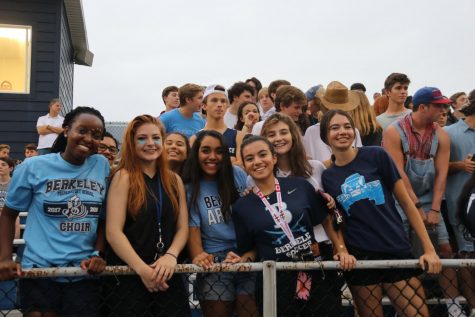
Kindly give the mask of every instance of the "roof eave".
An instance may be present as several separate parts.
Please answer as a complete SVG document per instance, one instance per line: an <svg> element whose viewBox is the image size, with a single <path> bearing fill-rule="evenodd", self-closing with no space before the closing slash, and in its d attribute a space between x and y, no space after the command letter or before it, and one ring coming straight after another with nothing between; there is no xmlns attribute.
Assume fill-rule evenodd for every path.
<svg viewBox="0 0 475 317"><path fill-rule="evenodd" d="M67 18L71 36L72 44L74 51L74 63L80 65L88 66L92 66L94 55L88 48L87 35L83 13L81 0L64 0L66 11Z"/></svg>

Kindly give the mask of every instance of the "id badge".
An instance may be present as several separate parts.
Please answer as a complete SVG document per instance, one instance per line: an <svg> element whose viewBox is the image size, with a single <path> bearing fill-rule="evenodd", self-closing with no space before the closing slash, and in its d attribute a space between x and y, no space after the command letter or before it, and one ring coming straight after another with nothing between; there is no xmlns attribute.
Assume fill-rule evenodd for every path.
<svg viewBox="0 0 475 317"><path fill-rule="evenodd" d="M300 271L298 274L296 286L296 291L295 298L300 300L307 301L309 300L310 296L310 292L312 283L312 279L311 275L304 271Z"/></svg>

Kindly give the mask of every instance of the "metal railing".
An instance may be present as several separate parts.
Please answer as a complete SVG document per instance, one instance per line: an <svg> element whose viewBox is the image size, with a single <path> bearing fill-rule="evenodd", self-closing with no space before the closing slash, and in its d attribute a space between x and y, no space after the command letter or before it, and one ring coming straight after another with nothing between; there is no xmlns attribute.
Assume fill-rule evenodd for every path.
<svg viewBox="0 0 475 317"><path fill-rule="evenodd" d="M239 273L250 272L262 272L262 285L264 290L262 301L263 316L277 316L277 280L277 272L282 271L286 272L295 271L325 271L340 270L339 262L332 261L320 262L282 262L267 261L260 263L220 264L214 264L210 269L206 270L196 265L190 264L178 264L174 273L183 274L206 273L233 272ZM82 269L74 267L57 267L53 268L44 268L24 269L19 279L55 278L60 277L78 277L88 275ZM395 270L413 268L419 268L419 260L385 260L383 261L358 261L355 269ZM467 269L471 269L475 268L475 260L467 259L451 259L442 261L444 268ZM108 266L103 273L99 274L100 277L132 275L136 273L127 266ZM432 298L426 299L426 305L445 305L453 299L441 298ZM351 308L354 303L351 296L342 295L342 305ZM462 295L456 298L458 304L463 305L467 302ZM391 305L386 296L382 301L382 305ZM199 308L199 306L195 301L194 308Z"/></svg>

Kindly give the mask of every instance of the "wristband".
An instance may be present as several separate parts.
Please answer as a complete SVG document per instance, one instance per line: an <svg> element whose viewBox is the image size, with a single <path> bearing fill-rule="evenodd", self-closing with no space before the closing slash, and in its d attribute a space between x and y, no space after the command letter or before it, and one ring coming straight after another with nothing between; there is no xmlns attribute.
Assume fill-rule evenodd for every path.
<svg viewBox="0 0 475 317"><path fill-rule="evenodd" d="M169 252L166 252L165 255L169 255L173 257L177 260L177 256L176 256L173 254Z"/></svg>
<svg viewBox="0 0 475 317"><path fill-rule="evenodd" d="M430 211L433 211L437 213L440 213L440 210L438 210L431 208Z"/></svg>
<svg viewBox="0 0 475 317"><path fill-rule="evenodd" d="M420 203L419 201L415 203L415 207L418 209L422 208L422 206L421 201Z"/></svg>

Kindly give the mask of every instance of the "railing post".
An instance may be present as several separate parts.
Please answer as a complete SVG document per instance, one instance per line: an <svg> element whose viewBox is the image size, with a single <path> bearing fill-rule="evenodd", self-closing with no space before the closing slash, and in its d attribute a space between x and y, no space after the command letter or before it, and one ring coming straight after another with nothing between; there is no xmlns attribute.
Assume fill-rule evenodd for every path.
<svg viewBox="0 0 475 317"><path fill-rule="evenodd" d="M274 261L264 261L263 264L263 313L264 317L273 317L277 316L277 301L276 278L276 266Z"/></svg>

